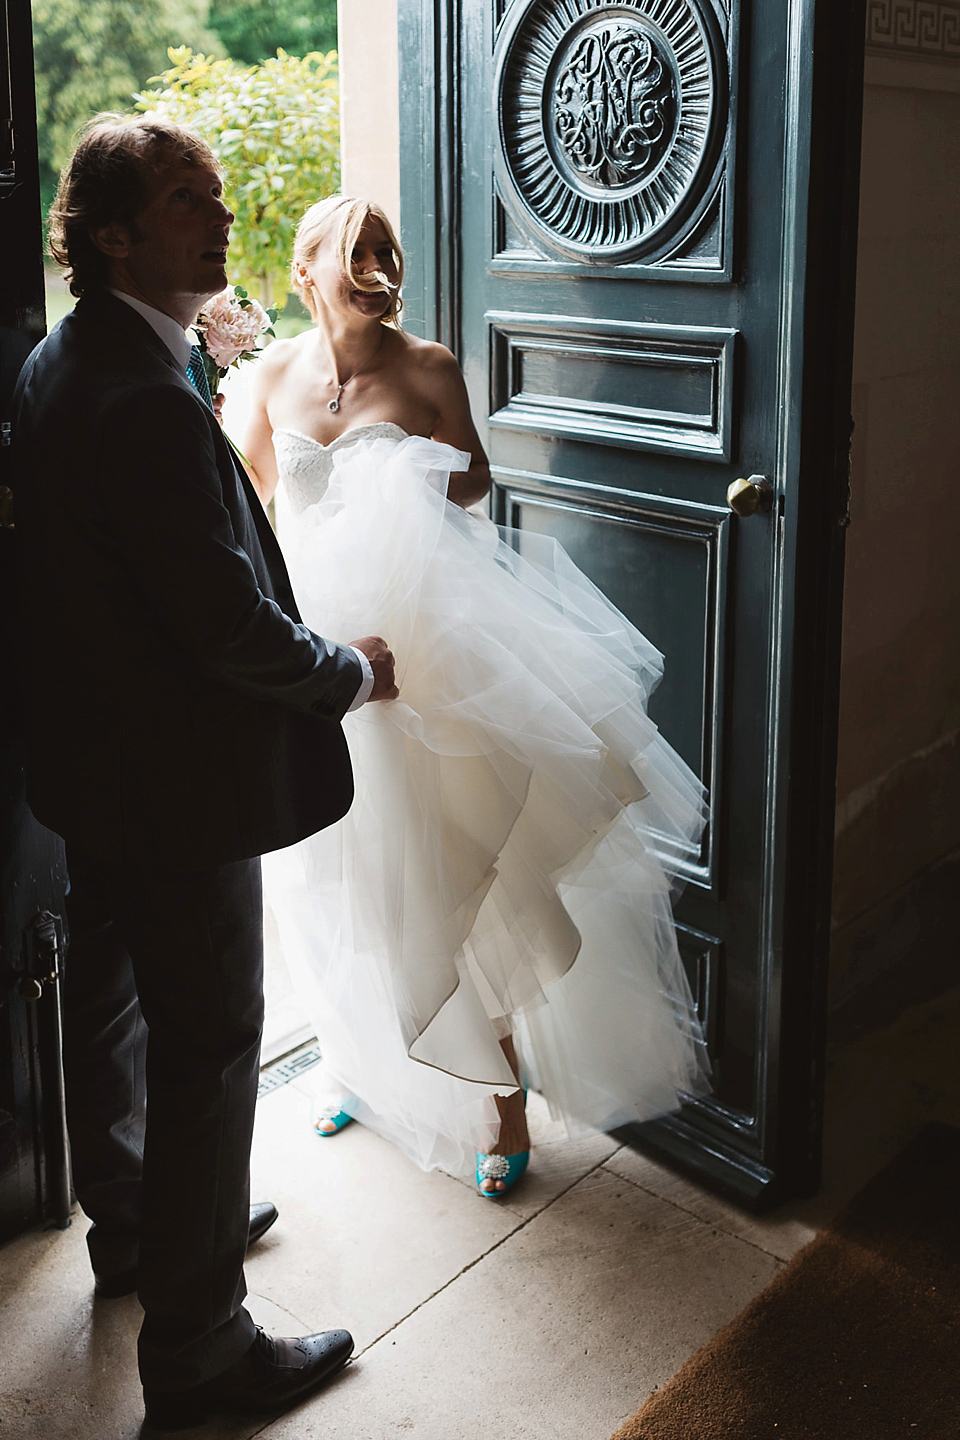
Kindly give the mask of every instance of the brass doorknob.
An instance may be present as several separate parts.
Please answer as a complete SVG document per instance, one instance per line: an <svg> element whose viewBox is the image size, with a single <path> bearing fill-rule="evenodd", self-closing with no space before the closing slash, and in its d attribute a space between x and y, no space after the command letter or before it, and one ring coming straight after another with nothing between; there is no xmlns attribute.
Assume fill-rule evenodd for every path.
<svg viewBox="0 0 960 1440"><path fill-rule="evenodd" d="M23 976L18 983L18 990L22 999L28 1002L36 1002L43 996L43 988L41 982L32 977Z"/></svg>
<svg viewBox="0 0 960 1440"><path fill-rule="evenodd" d="M742 518L747 518L759 512L766 512L771 508L773 497L773 487L765 477L760 475L754 475L746 479L741 478L734 481L728 488L726 494L727 503L731 511Z"/></svg>

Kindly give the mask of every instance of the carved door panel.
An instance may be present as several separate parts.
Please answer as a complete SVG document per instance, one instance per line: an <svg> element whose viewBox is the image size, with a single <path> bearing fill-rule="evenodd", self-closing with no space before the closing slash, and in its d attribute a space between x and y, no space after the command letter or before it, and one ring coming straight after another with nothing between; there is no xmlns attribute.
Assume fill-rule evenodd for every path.
<svg viewBox="0 0 960 1440"><path fill-rule="evenodd" d="M6 245L0 274L0 662L0 1052L0 1241L42 1218L67 1224L70 1198L60 1053L59 971L64 939L61 919L65 881L61 842L34 820L24 800L22 726L18 707L14 569L16 557L15 500L9 490L9 407L19 370L26 356L43 335L43 276L29 0L3 0L5 22L0 37L0 225Z"/></svg>
<svg viewBox="0 0 960 1440"><path fill-rule="evenodd" d="M682 948L706 1026L715 1068L715 1094L627 1136L757 1207L817 1180L843 518L845 514L862 11L823 0L752 4L723 0L401 0L402 222L410 260L408 322L451 343L463 361L476 417L485 421L495 479L495 518L524 533L550 533L666 655L666 676L650 707L655 720L710 790L711 820L679 908Z"/></svg>

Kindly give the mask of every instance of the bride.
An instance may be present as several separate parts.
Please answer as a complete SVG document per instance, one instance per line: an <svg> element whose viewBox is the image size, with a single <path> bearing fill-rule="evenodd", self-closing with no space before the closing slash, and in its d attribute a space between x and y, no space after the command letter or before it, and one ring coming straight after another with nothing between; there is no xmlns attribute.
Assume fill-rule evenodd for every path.
<svg viewBox="0 0 960 1440"><path fill-rule="evenodd" d="M262 501L275 497L278 530L304 621L325 633L383 633L396 656L400 698L345 717L358 785L354 807L338 825L264 861L264 885L294 977L316 1026L323 1058L317 1133L332 1134L354 1117L391 1139L423 1167L475 1171L479 1193L496 1198L527 1166L526 1086L534 1086L570 1127L610 1128L677 1109L683 1095L707 1089L705 1048L676 943L670 892L681 861L694 853L704 817L703 788L644 713L647 698L661 676L661 656L551 541L498 529L475 507L490 488L489 470L456 361L445 347L406 334L398 324L403 257L385 214L368 202L337 195L308 209L297 231L291 278L316 323L306 334L271 345L259 363L244 451Z"/></svg>

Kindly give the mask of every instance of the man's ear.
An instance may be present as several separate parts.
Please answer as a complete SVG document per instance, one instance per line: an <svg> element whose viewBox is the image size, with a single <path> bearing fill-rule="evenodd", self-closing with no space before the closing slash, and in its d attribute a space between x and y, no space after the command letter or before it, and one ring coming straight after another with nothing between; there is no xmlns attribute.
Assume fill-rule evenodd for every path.
<svg viewBox="0 0 960 1440"><path fill-rule="evenodd" d="M130 254L131 238L129 230L120 223L116 223L90 231L90 238L99 250L111 258L118 259L125 258Z"/></svg>

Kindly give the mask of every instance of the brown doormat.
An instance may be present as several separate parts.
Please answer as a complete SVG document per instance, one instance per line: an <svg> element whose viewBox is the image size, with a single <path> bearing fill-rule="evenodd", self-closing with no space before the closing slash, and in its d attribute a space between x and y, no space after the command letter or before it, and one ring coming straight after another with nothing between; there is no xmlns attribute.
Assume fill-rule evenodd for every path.
<svg viewBox="0 0 960 1440"><path fill-rule="evenodd" d="M698 1352L618 1430L612 1440L894 1440L960 1440L960 1130L937 1124L928 1128L860 1192L842 1216L796 1255L757 1298Z"/></svg>

